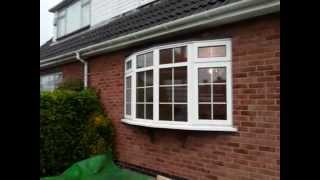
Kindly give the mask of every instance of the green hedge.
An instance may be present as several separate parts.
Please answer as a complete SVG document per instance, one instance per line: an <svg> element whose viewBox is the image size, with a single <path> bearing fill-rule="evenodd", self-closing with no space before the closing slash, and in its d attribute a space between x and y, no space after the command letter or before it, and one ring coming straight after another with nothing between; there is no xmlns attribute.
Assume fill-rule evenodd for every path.
<svg viewBox="0 0 320 180"><path fill-rule="evenodd" d="M93 90L82 90L78 91L61 89L50 92L42 92L40 102L40 176L49 176L58 175L71 165L80 160L85 159L93 155L105 152L107 148L111 148L113 136L111 123L108 118L104 114L98 98L96 94Z"/></svg>

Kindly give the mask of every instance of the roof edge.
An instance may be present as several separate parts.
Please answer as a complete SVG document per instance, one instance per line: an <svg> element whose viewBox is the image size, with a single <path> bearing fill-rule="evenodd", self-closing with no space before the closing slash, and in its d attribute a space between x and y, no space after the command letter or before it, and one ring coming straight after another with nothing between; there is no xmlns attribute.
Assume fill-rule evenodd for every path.
<svg viewBox="0 0 320 180"><path fill-rule="evenodd" d="M77 1L80 1L78 0L64 0L54 6L48 10L49 12L53 13L62 9Z"/></svg>
<svg viewBox="0 0 320 180"><path fill-rule="evenodd" d="M217 26L234 22L254 17L268 14L280 11L280 0L243 0L237 2L199 13L156 26L140 31L106 41L73 51L57 56L51 58L40 60L40 69L49 66L57 65L61 63L61 60L67 61L75 57L73 56L76 51L87 57L116 50L127 46L153 38L159 37L168 34L188 29L197 28L203 26Z"/></svg>

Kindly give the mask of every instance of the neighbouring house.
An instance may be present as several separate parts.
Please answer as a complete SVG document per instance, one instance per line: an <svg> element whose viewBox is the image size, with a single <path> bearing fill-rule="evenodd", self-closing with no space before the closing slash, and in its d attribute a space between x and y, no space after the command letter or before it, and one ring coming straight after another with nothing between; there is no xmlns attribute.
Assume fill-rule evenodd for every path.
<svg viewBox="0 0 320 180"><path fill-rule="evenodd" d="M55 16L52 39L40 46L40 78L41 90L53 90L62 79L77 78L83 79L85 87L92 87L98 90L105 110L115 126L116 134L115 146L118 164L151 173L158 174L177 179L246 180L280 180L280 0L64 0L50 10Z"/></svg>

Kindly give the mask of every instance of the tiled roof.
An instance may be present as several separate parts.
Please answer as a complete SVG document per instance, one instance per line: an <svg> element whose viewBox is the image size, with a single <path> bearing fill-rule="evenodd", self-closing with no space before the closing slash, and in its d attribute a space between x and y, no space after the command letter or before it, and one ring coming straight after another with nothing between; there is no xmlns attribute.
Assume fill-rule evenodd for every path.
<svg viewBox="0 0 320 180"><path fill-rule="evenodd" d="M108 40L135 32L145 29L171 21L188 16L211 9L225 5L240 0L158 0L148 6L142 7L138 10L118 18L105 25L102 26L74 36L64 40L63 39L54 44L49 41L40 47L40 60L54 57L92 45Z"/></svg>

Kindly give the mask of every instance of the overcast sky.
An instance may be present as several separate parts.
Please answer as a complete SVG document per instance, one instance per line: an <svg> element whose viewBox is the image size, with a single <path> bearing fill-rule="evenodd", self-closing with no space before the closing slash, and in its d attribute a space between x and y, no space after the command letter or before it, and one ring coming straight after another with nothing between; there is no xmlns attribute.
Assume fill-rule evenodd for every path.
<svg viewBox="0 0 320 180"><path fill-rule="evenodd" d="M48 12L49 9L55 5L62 1L63 0L40 0L40 45L44 43L49 40L52 36L53 30L53 14Z"/></svg>

